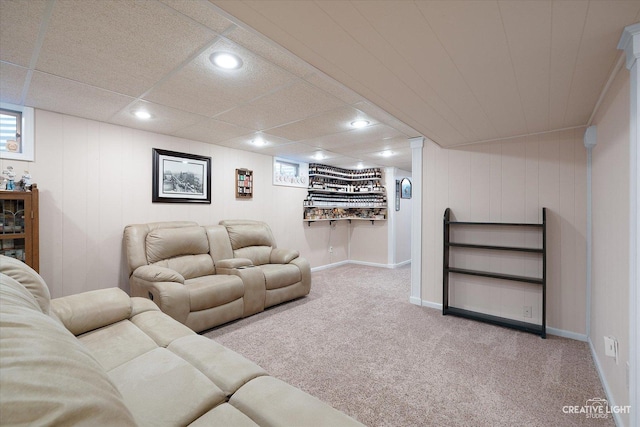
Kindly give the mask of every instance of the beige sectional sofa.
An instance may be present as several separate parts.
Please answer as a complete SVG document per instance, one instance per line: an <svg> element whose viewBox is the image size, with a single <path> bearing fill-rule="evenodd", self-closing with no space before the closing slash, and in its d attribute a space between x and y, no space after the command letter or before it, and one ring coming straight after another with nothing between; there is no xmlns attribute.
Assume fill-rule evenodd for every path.
<svg viewBox="0 0 640 427"><path fill-rule="evenodd" d="M315 398L267 374L262 368L227 348L194 332L161 311L148 299L130 297L118 288L97 290L50 300L47 286L38 274L20 261L0 256L0 425L177 426L362 426L358 422Z"/></svg>
<svg viewBox="0 0 640 427"><path fill-rule="evenodd" d="M131 295L152 299L163 312L198 332L262 311L268 307L306 295L310 292L311 283L310 264L295 250L278 248L269 226L265 222L245 220L221 221L219 225L201 226L194 222L163 222L130 225L125 228L124 238L129 268Z"/></svg>

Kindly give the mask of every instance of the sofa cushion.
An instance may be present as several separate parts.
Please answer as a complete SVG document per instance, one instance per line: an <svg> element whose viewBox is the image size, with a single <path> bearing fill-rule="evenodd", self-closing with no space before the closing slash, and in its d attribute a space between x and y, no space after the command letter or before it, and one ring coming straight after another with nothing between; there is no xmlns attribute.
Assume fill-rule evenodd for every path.
<svg viewBox="0 0 640 427"><path fill-rule="evenodd" d="M129 320L124 320L79 336L78 338L100 363L108 371L129 361L140 355L152 350L158 347L156 343Z"/></svg>
<svg viewBox="0 0 640 427"><path fill-rule="evenodd" d="M247 416L228 403L224 403L212 409L189 425L189 427L199 427L222 426L247 427L260 427Z"/></svg>
<svg viewBox="0 0 640 427"><path fill-rule="evenodd" d="M15 292L21 285L5 275L0 275L0 394L0 425L105 425L134 426L135 423L120 394L98 363L70 332L52 318L42 313L36 303L26 299L20 304L21 292Z"/></svg>
<svg viewBox="0 0 640 427"><path fill-rule="evenodd" d="M133 316L130 320L136 326L143 332L153 339L158 346L165 347L176 339L186 336L193 335L196 333L183 324L177 321L158 310L145 312Z"/></svg>
<svg viewBox="0 0 640 427"><path fill-rule="evenodd" d="M214 407L226 400L225 394L203 374L186 361L165 348L157 348L109 371L109 376L122 394L127 406L140 426L183 426L192 422Z"/></svg>
<svg viewBox="0 0 640 427"><path fill-rule="evenodd" d="M244 286L242 281L238 276L226 275L209 275L186 280L184 286L188 289L189 293L191 311L198 311L222 305L240 298L244 295Z"/></svg>
<svg viewBox="0 0 640 427"><path fill-rule="evenodd" d="M267 374L262 368L235 352L209 339L199 335L193 335L176 340L169 345L168 349L186 360L202 372L228 396L232 394L243 385L254 378Z"/></svg>
<svg viewBox="0 0 640 427"><path fill-rule="evenodd" d="M34 270L23 262L13 258L0 255L0 272L14 279L24 287L34 296L44 314L49 314L50 294L48 287L40 275Z"/></svg>
<svg viewBox="0 0 640 427"><path fill-rule="evenodd" d="M234 258L243 258L250 259L254 265L261 265L269 263L272 249L272 247L268 246L250 246L234 250Z"/></svg>
<svg viewBox="0 0 640 427"><path fill-rule="evenodd" d="M207 254L209 250L208 240L204 228L197 226L192 227L172 228L162 228L151 231L146 237L146 251L148 263L152 264L162 260L183 255L188 255Z"/></svg>
<svg viewBox="0 0 640 427"><path fill-rule="evenodd" d="M199 255L185 255L156 262L153 265L167 268L177 272L185 279L214 274L215 270L214 263L209 254L201 254Z"/></svg>
<svg viewBox="0 0 640 427"><path fill-rule="evenodd" d="M252 380L239 389L228 402L251 418L255 422L263 427L280 426L329 427L338 426L361 426L363 425L316 398L278 379L268 376L262 376Z"/></svg>
<svg viewBox="0 0 640 427"><path fill-rule="evenodd" d="M260 266L264 273L267 290L276 289L292 285L302 280L300 270L296 265L290 264L267 264Z"/></svg>
<svg viewBox="0 0 640 427"><path fill-rule="evenodd" d="M266 246L275 247L275 240L269 227L266 223L258 221L240 220L225 220L220 222L227 230L233 251L248 246Z"/></svg>

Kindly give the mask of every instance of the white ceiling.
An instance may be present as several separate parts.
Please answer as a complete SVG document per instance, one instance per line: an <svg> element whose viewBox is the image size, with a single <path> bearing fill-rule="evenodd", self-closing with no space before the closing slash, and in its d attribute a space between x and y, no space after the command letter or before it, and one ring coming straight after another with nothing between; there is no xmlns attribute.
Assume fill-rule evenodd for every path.
<svg viewBox="0 0 640 427"><path fill-rule="evenodd" d="M346 167L379 165L411 170L410 136L425 135L444 147L586 125L607 80L622 53L615 49L623 27L640 20L640 1L287 1L125 0L0 0L0 100L235 148L310 162L318 150L328 157L320 162ZM212 51L229 50L241 56L245 65L238 71L225 71L214 68L208 59ZM139 121L130 112L141 107L154 114L150 121ZM366 118L372 125L355 131L348 124L357 118ZM250 144L259 133L270 143L263 148ZM396 155L384 158L379 152L391 149Z"/></svg>

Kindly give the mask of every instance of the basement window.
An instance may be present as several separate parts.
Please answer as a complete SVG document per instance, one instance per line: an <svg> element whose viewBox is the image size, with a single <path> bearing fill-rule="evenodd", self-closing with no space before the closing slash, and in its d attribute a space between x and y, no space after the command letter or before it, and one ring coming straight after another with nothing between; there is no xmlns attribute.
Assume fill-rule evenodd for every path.
<svg viewBox="0 0 640 427"><path fill-rule="evenodd" d="M299 187L306 188L308 184L308 163L303 163L280 158L274 157L273 166L273 184L277 185Z"/></svg>
<svg viewBox="0 0 640 427"><path fill-rule="evenodd" d="M6 109L0 109L0 150L4 152L17 153L22 153L22 147L21 138L22 130L22 111L14 111Z"/></svg>
<svg viewBox="0 0 640 427"><path fill-rule="evenodd" d="M34 161L34 109L30 107L26 107L12 104L0 103L0 158L5 159L12 159L26 161Z"/></svg>

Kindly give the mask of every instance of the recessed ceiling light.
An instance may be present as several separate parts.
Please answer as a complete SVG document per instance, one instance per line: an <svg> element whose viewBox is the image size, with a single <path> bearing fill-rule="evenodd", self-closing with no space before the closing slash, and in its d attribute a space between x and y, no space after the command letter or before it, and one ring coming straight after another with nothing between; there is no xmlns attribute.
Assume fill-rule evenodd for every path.
<svg viewBox="0 0 640 427"><path fill-rule="evenodd" d="M243 63L240 57L232 53L226 52L214 52L210 57L211 62L215 65L220 68L227 69L239 69Z"/></svg>
<svg viewBox="0 0 640 427"><path fill-rule="evenodd" d="M143 120L147 120L151 118L152 116L150 113L144 110L138 110L133 112L133 114L138 118Z"/></svg>
<svg viewBox="0 0 640 427"><path fill-rule="evenodd" d="M322 160L326 158L321 152L317 152L314 156L311 156L315 159L318 160Z"/></svg>
<svg viewBox="0 0 640 427"><path fill-rule="evenodd" d="M379 153L379 154L384 157L389 157L395 154L390 150L385 150Z"/></svg>
<svg viewBox="0 0 640 427"><path fill-rule="evenodd" d="M360 119L362 120L358 120L351 122L351 126L355 128L360 128L368 126L370 123L369 121Z"/></svg>
<svg viewBox="0 0 640 427"><path fill-rule="evenodd" d="M363 169L364 167L363 163L361 162L357 164L356 168L359 169Z"/></svg>
<svg viewBox="0 0 640 427"><path fill-rule="evenodd" d="M267 141L265 140L260 136L257 137L251 141L253 145L258 146L262 146L267 145Z"/></svg>

